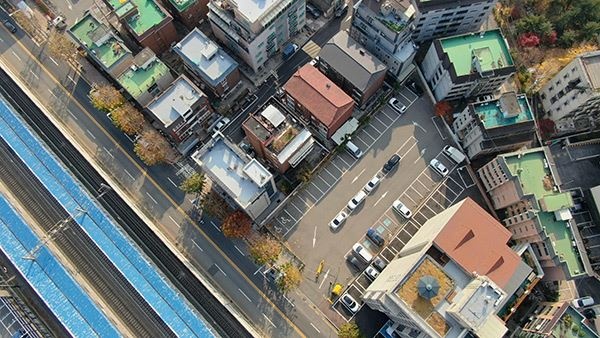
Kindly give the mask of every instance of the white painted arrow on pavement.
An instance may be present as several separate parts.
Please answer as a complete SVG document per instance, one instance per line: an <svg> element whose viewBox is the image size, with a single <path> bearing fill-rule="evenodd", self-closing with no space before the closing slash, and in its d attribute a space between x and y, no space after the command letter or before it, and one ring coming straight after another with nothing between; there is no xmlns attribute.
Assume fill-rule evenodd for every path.
<svg viewBox="0 0 600 338"><path fill-rule="evenodd" d="M387 191L384 193L383 193L381 197L375 202L373 206L377 205L387 194L389 192Z"/></svg>

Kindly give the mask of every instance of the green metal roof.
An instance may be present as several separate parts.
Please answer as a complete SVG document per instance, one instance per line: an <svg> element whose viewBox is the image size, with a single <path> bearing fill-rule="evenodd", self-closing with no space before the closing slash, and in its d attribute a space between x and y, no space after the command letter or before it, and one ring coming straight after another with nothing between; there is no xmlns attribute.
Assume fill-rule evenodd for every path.
<svg viewBox="0 0 600 338"><path fill-rule="evenodd" d="M107 68L111 67L127 54L132 54L129 50L107 27L100 23L90 14L88 14L70 28L70 33L91 53ZM93 38L96 33L100 35ZM95 44L101 40L101 44ZM104 36L109 36L106 40Z"/></svg>
<svg viewBox="0 0 600 338"><path fill-rule="evenodd" d="M544 153L541 147L527 151L517 152L502 155L511 174L517 178L524 195L533 195L540 205L540 209L536 214L540 224L550 240L551 245L561 261L566 263L567 268L571 276L576 276L586 272L579 257L578 249L572 245L572 233L566 221L557 220L554 211L574 206L570 193L559 193L554 191L554 180Z"/></svg>
<svg viewBox="0 0 600 338"><path fill-rule="evenodd" d="M138 13L127 20L127 24L131 27L136 34L140 36L153 27L161 23L167 16L159 6L153 0L128 0L124 1L118 0L110 0L110 4L113 8L118 16L121 16L128 12L132 6L131 3L137 7Z"/></svg>
<svg viewBox="0 0 600 338"><path fill-rule="evenodd" d="M504 38L499 30L491 30L485 32L460 35L446 38L440 40L443 50L448 56L455 69L457 76L467 75L471 73L472 69L472 58L477 56L483 72L502 68L513 65L513 61Z"/></svg>
<svg viewBox="0 0 600 338"><path fill-rule="evenodd" d="M135 68L135 70L131 68L122 74L118 79L118 81L125 90L136 99L142 94L147 91L150 87L156 83L156 81L166 75L169 71L167 66L157 58L145 68Z"/></svg>

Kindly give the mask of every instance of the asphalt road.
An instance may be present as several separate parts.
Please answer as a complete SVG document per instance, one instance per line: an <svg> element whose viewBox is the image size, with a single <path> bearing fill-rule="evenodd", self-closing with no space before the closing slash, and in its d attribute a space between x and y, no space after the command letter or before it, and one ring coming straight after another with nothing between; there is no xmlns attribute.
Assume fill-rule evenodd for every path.
<svg viewBox="0 0 600 338"><path fill-rule="evenodd" d="M54 115L63 122L65 126L87 152L93 156L112 176L149 217L159 224L164 234L174 242L179 242L191 233L195 234L192 245L184 243L183 248L196 266L211 280L216 288L223 291L232 302L227 305L239 309L264 335L277 336L335 336L335 329L324 320L300 294L291 294L284 298L281 294L274 293L270 285L266 285L261 275L256 273L257 267L246 257L240 257L239 246L227 239L207 219L200 228L183 211L191 206L177 186L181 181L177 166L146 167L133 155L131 142L112 126L105 116L91 107L86 96L90 86L69 68L58 64L46 57L42 50L44 46L38 47L20 32L16 34L18 41L2 27L0 31L0 51L2 62L18 75Z"/></svg>

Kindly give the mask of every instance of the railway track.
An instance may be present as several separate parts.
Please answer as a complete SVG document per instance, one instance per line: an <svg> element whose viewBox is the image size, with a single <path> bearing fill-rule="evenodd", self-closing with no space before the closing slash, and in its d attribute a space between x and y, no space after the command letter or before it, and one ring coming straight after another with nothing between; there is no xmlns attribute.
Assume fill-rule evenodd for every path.
<svg viewBox="0 0 600 338"><path fill-rule="evenodd" d="M190 269L178 259L114 190L110 190L98 201L105 208L152 261L167 277L172 284L180 291L199 313L203 315L222 336L239 338L253 337L245 328L194 275ZM97 191L102 184L108 184L61 133L44 114L25 94L4 71L0 69L0 90L11 104L29 125L84 186L93 194Z"/></svg>

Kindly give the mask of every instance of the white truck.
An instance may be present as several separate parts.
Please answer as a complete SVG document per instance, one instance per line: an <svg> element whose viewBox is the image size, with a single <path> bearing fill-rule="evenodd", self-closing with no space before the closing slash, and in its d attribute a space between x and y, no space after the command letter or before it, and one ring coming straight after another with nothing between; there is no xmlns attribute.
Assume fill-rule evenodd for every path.
<svg viewBox="0 0 600 338"><path fill-rule="evenodd" d="M462 163L466 158L466 156L457 149L449 145L446 145L443 149L444 154L445 154L458 164Z"/></svg>

